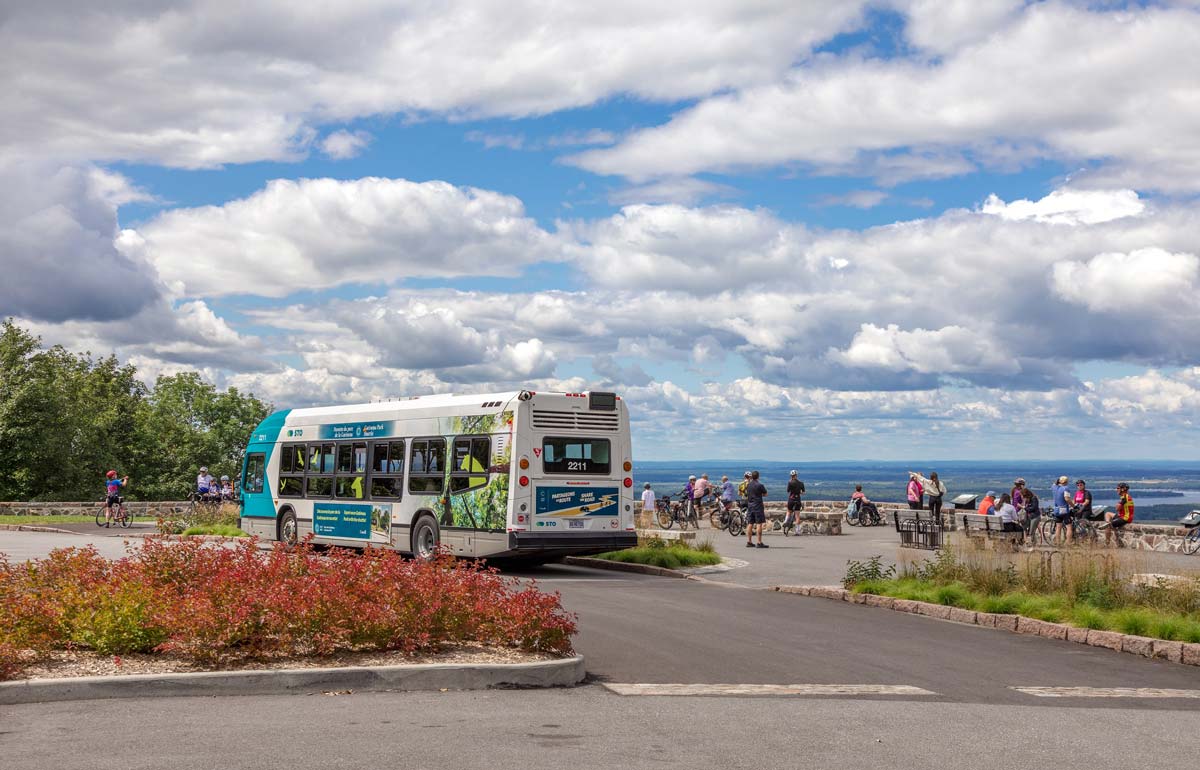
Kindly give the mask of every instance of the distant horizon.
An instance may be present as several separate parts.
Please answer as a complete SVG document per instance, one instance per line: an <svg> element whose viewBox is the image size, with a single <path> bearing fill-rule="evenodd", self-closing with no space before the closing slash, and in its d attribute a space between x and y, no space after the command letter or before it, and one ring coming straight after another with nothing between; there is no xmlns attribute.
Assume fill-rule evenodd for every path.
<svg viewBox="0 0 1200 770"><path fill-rule="evenodd" d="M777 463L784 464L791 463L809 465L837 465L863 463L912 464L958 463L1064 463L1068 462L1081 463L1107 463L1118 464L1122 463L1200 465L1200 459L1186 460L1158 458L1041 458L1033 459L1013 458L991 459L931 459L925 458L894 460L872 458L858 459L813 460L792 459L788 460L771 460L759 458L746 459L740 458L684 458L665 460L635 460L635 464L718 463L729 463L733 462L751 464Z"/></svg>

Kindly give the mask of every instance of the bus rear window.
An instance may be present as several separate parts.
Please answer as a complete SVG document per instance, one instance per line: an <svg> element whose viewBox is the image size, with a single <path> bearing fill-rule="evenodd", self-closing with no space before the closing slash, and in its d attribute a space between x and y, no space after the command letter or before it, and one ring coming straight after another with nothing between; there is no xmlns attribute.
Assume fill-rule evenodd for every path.
<svg viewBox="0 0 1200 770"><path fill-rule="evenodd" d="M608 439L566 438L546 437L543 441L543 468L546 473L581 474L609 474L611 470L610 455L610 443Z"/></svg>

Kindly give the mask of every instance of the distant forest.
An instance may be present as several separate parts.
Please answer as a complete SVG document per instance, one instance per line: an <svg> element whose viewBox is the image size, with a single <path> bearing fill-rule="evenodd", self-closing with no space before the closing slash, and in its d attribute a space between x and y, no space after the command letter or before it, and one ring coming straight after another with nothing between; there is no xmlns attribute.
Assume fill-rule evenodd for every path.
<svg viewBox="0 0 1200 770"><path fill-rule="evenodd" d="M193 487L199 466L206 465L214 476L238 476L245 445L253 429L273 407L232 387L221 391L193 372L158 377L152 388L137 378L136 368L113 357L95 358L89 353L72 353L61 346L45 347L40 339L8 318L0 331L0 501L82 501L103 499L105 474L110 469L131 477L126 494L130 500L182 499Z"/></svg>

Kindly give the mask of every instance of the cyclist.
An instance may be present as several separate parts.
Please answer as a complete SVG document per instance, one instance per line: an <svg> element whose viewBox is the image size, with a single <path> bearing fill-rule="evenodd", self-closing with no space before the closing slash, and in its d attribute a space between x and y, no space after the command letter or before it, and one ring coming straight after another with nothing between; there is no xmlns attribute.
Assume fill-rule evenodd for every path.
<svg viewBox="0 0 1200 770"><path fill-rule="evenodd" d="M213 476L208 471L207 466L201 466L196 480L197 492L203 501L219 496L220 491Z"/></svg>
<svg viewBox="0 0 1200 770"><path fill-rule="evenodd" d="M684 515L689 517L693 501L693 497L697 479L696 475L690 475L688 480L681 494L683 506Z"/></svg>
<svg viewBox="0 0 1200 770"><path fill-rule="evenodd" d="M1070 490L1067 484L1069 480L1069 476L1063 475L1058 478L1052 493L1053 504L1052 515L1056 523L1056 541L1057 539L1057 531L1065 531L1065 543L1070 544L1072 540L1071 512L1072 500Z"/></svg>
<svg viewBox="0 0 1200 770"><path fill-rule="evenodd" d="M109 470L106 475L106 500L105 527L109 527L112 517L114 505L120 508L122 504L121 497L121 489L128 484L128 476L118 479L118 473L114 470Z"/></svg>
<svg viewBox="0 0 1200 770"><path fill-rule="evenodd" d="M707 473L703 473L698 481L696 481L693 490L693 498L692 503L697 512L698 517L700 514L700 508L704 498L710 494L711 486Z"/></svg>
<svg viewBox="0 0 1200 770"><path fill-rule="evenodd" d="M743 481L738 486L738 496L744 499L746 496L746 489L751 479L751 472L747 470L744 474Z"/></svg>
<svg viewBox="0 0 1200 770"><path fill-rule="evenodd" d="M1105 528L1106 545L1111 541L1114 531L1133 522L1134 518L1134 502L1129 493L1129 484L1122 482L1117 485L1118 499L1116 512L1106 512L1105 517L1108 526ZM1118 536L1118 546L1122 545Z"/></svg>
<svg viewBox="0 0 1200 770"><path fill-rule="evenodd" d="M803 509L802 495L806 492L804 482L799 480L797 470L791 470L789 481L786 488L787 496L786 508L787 512L783 526L785 530L796 526L799 514Z"/></svg>
<svg viewBox="0 0 1200 770"><path fill-rule="evenodd" d="M220 494L223 500L234 500L234 489L230 477L226 475L222 475L220 478Z"/></svg>
<svg viewBox="0 0 1200 770"><path fill-rule="evenodd" d="M731 509L736 500L737 494L734 484L729 480L728 476L722 476L720 499L722 507L727 511Z"/></svg>
<svg viewBox="0 0 1200 770"><path fill-rule="evenodd" d="M1076 518L1085 518L1090 519L1093 515L1093 498L1091 492L1086 489L1086 482L1081 479L1076 482L1076 490L1071 511Z"/></svg>

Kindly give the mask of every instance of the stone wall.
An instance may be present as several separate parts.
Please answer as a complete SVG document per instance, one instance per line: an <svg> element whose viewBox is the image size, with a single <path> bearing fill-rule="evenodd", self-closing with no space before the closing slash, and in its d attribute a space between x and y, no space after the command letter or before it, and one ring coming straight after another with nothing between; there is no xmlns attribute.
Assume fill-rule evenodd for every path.
<svg viewBox="0 0 1200 770"><path fill-rule="evenodd" d="M103 503L99 501L92 502L0 502L0 523L4 523L4 516L92 515ZM164 501L154 502L128 501L125 508L135 516L168 517L186 510L190 504L185 501Z"/></svg>

